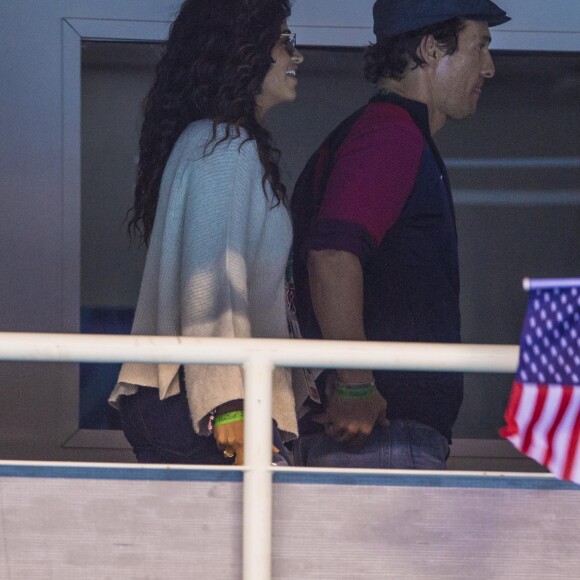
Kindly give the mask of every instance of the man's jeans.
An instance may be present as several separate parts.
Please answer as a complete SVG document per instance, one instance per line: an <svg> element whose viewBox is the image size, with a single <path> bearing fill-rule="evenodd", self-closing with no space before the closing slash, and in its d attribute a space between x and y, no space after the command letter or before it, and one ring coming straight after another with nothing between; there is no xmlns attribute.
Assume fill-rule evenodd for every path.
<svg viewBox="0 0 580 580"><path fill-rule="evenodd" d="M445 469L449 450L447 439L435 429L415 421L399 419L392 419L389 427L376 426L363 448L353 449L335 441L323 432L302 436L293 444L295 466L322 467L369 468L441 470Z"/></svg>

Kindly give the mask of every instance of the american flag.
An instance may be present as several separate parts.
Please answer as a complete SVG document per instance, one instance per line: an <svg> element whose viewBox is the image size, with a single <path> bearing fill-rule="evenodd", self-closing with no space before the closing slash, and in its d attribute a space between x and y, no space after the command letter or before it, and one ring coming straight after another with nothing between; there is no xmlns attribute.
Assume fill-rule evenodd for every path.
<svg viewBox="0 0 580 580"><path fill-rule="evenodd" d="M530 292L526 317L521 335L519 363L510 398L505 414L506 425L500 430L500 434L507 439L520 451L545 466L559 478L580 483L580 279L528 281Z"/></svg>

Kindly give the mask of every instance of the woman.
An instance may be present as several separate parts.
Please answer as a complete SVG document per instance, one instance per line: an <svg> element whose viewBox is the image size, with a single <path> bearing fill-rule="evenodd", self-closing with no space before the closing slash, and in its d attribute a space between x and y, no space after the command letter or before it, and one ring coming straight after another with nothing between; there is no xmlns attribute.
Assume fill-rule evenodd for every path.
<svg viewBox="0 0 580 580"><path fill-rule="evenodd" d="M142 335L287 338L285 271L292 235L286 195L277 164L279 151L272 147L270 133L260 124L271 107L296 99L296 71L303 58L295 46L295 36L288 30L289 0L186 0L172 26L165 53L158 66L156 80L146 100L135 201L129 229L140 234L149 248L132 333ZM239 366L124 364L109 402L120 408L123 429L140 462L226 464L243 464L243 378ZM273 381L274 452L282 448L282 440L295 437L297 429L289 369L275 369Z"/></svg>

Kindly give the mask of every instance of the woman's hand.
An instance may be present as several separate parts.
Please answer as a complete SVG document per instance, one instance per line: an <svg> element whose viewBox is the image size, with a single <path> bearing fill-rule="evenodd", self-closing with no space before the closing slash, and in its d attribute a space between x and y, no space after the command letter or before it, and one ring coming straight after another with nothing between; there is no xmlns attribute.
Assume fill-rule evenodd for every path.
<svg viewBox="0 0 580 580"><path fill-rule="evenodd" d="M222 425L214 426L213 433L218 448L223 451L225 457L232 457L235 453L235 458L234 465L243 465L244 461L244 421L242 420Z"/></svg>
<svg viewBox="0 0 580 580"><path fill-rule="evenodd" d="M234 422L214 427L213 432L218 448L223 451L225 457L232 457L235 453L235 458L234 465L240 466L244 464L244 420ZM279 454L279 449L274 445L272 445L272 451L273 455Z"/></svg>

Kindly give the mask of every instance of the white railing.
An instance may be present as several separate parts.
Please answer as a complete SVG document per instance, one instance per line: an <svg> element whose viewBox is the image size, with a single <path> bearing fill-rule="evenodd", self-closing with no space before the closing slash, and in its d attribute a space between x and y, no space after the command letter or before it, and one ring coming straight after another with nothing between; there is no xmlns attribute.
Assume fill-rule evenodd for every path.
<svg viewBox="0 0 580 580"><path fill-rule="evenodd" d="M235 364L243 366L245 381L245 465L240 469L244 471L243 514L243 580L270 580L272 553L272 477L271 456L271 404L272 371L274 367L362 368L472 372L513 373L517 366L519 346L362 342L164 337L30 333L0 333L0 360L63 362L134 362L196 364Z"/></svg>

